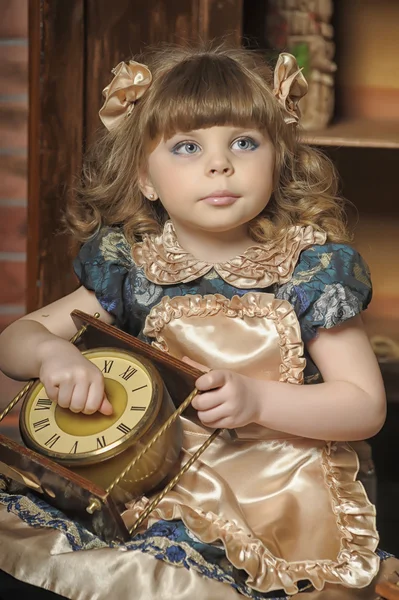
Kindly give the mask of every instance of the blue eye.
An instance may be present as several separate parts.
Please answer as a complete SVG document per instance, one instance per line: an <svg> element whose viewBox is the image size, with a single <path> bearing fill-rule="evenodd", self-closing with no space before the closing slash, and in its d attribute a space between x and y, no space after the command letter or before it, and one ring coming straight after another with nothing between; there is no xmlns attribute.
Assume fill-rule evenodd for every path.
<svg viewBox="0 0 399 600"><path fill-rule="evenodd" d="M193 142L181 142L176 145L171 151L175 154L182 155L186 155L195 154L199 148L198 144L197 144Z"/></svg>
<svg viewBox="0 0 399 600"><path fill-rule="evenodd" d="M259 145L251 138L247 137L243 137L238 139L233 143L233 149L236 145L236 149L245 151L250 150L255 150Z"/></svg>

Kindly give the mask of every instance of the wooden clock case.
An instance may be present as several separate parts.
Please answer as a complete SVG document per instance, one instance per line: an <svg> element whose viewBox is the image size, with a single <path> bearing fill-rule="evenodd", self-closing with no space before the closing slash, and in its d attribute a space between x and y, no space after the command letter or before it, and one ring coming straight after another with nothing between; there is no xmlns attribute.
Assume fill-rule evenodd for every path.
<svg viewBox="0 0 399 600"><path fill-rule="evenodd" d="M118 540L123 541L129 539L129 533L120 515L120 509L109 493L97 485L60 465L0 434L0 473L21 484L64 512L106 541ZM130 351L151 361L162 377L176 407L191 393L195 386L195 380L202 374L199 370L99 320L79 310L74 310L71 315L78 329L87 326L77 344L80 349L92 349L100 347L111 347ZM100 508L89 513L86 508L94 502Z"/></svg>

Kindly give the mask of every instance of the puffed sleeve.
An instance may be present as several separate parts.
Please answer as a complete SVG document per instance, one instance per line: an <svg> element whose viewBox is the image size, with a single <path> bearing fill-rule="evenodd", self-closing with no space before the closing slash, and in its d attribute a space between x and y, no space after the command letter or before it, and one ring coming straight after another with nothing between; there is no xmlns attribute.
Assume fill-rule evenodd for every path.
<svg viewBox="0 0 399 600"><path fill-rule="evenodd" d="M277 297L288 300L294 307L301 327L302 338L305 343L316 337L319 328L331 328L344 322L367 308L372 296L372 288L368 266L357 251L351 247L343 244L330 244L314 246L302 252L293 274L291 281L280 288L277 293Z"/></svg>
<svg viewBox="0 0 399 600"><path fill-rule="evenodd" d="M116 228L102 228L95 237L83 245L73 264L75 273L83 286L89 290L94 291L96 297L103 308L116 318L115 325L122 328L126 320L126 303L125 298L127 290L127 276L134 264L131 253L131 247L121 230Z"/></svg>

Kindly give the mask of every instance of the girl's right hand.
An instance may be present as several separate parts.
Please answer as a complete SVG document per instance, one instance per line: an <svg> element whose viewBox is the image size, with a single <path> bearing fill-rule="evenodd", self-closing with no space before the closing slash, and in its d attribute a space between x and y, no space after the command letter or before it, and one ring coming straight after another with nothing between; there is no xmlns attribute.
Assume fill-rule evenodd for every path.
<svg viewBox="0 0 399 600"><path fill-rule="evenodd" d="M55 402L62 408L68 408L73 412L77 413L81 412L88 415L98 411L105 415L112 415L112 407L105 394L104 379L100 370L80 353L78 349L69 342L60 338L43 341L38 348L39 359L41 364L39 377L46 390L49 399Z"/></svg>

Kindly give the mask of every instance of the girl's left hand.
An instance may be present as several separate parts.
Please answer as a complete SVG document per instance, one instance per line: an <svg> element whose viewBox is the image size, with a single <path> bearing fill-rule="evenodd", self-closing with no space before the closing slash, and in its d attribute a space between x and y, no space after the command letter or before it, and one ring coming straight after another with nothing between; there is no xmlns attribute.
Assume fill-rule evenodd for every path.
<svg viewBox="0 0 399 600"><path fill-rule="evenodd" d="M198 410L199 419L206 427L234 429L257 421L259 410L259 393L257 389L259 382L253 379L228 370L217 370L206 373L197 379L196 386L201 393L195 397L192 403L193 407Z"/></svg>

